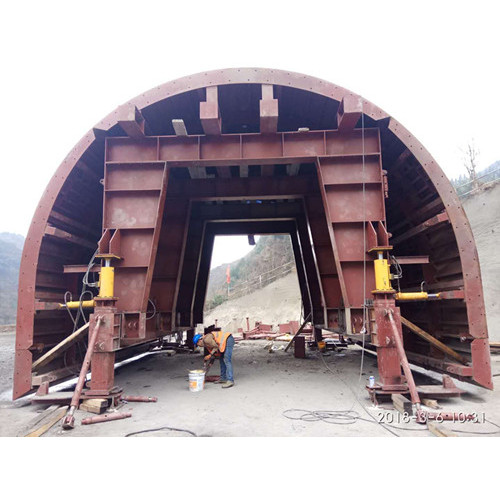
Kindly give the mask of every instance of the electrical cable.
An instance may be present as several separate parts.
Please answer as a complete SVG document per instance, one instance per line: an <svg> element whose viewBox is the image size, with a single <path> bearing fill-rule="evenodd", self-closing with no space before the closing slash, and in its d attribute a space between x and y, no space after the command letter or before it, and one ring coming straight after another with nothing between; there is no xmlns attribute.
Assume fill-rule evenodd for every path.
<svg viewBox="0 0 500 500"><path fill-rule="evenodd" d="M72 295L70 291L66 291L64 295L64 304L67 311L72 321L73 325L73 333L75 330L75 326L76 322L75 318L71 312L70 308L68 307L67 303L72 301ZM68 299L69 296L69 301Z"/></svg>
<svg viewBox="0 0 500 500"><path fill-rule="evenodd" d="M450 430L453 432L462 433L466 434L481 435L493 435L500 434L500 431L488 432L482 432L468 431L453 429Z"/></svg>
<svg viewBox="0 0 500 500"><path fill-rule="evenodd" d="M500 430L499 431L487 432L467 431L464 430L450 429L454 432L462 433L466 434L483 435L491 435L500 434ZM493 425L499 429L500 429L499 425L489 420L485 419L485 421Z"/></svg>
<svg viewBox="0 0 500 500"><path fill-rule="evenodd" d="M86 294L90 294L90 300L93 300L94 296L94 295L91 290L86 290L82 292L79 298L79 313L80 311L82 318L83 316L83 322L86 323L87 321L87 319L83 310L83 298Z"/></svg>
<svg viewBox="0 0 500 500"><path fill-rule="evenodd" d="M380 422L370 413L368 411L359 399L357 394L348 383L344 381L343 378L332 370L330 368L325 361L321 352L319 352L321 359L325 367L343 383L351 392L354 396L357 402L372 420L375 423L379 424L383 428L389 432L397 437L401 437L399 435L386 427L389 424L384 424ZM356 403L354 400L350 410L347 410L348 413L352 412L353 408Z"/></svg>
<svg viewBox="0 0 500 500"><path fill-rule="evenodd" d="M125 437L128 437L140 434L152 432L155 432L163 430L168 430L187 433L193 436L194 437L199 437L195 433L189 430L170 427L163 427L152 429L148 429L140 431L130 433L125 435Z"/></svg>
<svg viewBox="0 0 500 500"><path fill-rule="evenodd" d="M340 425L350 425L354 424L359 420L374 424L380 423L378 421L361 417L357 411L353 410L315 410L293 409L288 409L282 413L284 417L293 420L298 420L306 422L311 422L322 421L329 424ZM401 427L390 424L382 424L385 426L406 431L428 431L427 427L409 428ZM293 412L301 412L301 414L296 416L288 415Z"/></svg>
<svg viewBox="0 0 500 500"><path fill-rule="evenodd" d="M366 419L359 416L358 412L354 411L352 406L350 410L341 411L335 410L326 410L314 411L294 409L287 410L283 413L294 411L303 411L306 418L294 418L284 415L287 418L306 421L324 421L328 423L342 423L349 424L354 423L358 420L366 421L372 423L376 423L380 425L385 429L398 437L399 435L387 428L388 427L395 429L406 431L429 431L428 426L422 426L418 428L412 428L396 426L392 424L379 422L373 415L372 416L358 398L356 393L339 375L329 368L320 352L321 358L326 368L340 380L353 394L359 404L363 409L371 418L371 420ZM486 419L484 420L493 425L499 429L498 431L489 432L471 431L451 429L453 432L477 435L493 435L500 434L500 425ZM335 420L344 420L347 422L335 422Z"/></svg>
<svg viewBox="0 0 500 500"><path fill-rule="evenodd" d="M282 413L284 417L293 420L299 420L307 422L323 421L325 423L341 425L350 425L356 423L357 420L368 420L361 417L357 411L351 410L312 410L314 411L299 409L288 409ZM287 414L293 412L301 412L300 416L291 416Z"/></svg>
<svg viewBox="0 0 500 500"><path fill-rule="evenodd" d="M79 298L79 306L74 325L73 333L76 331L80 317L82 314L85 320L85 316L83 312L82 304L83 300L82 299L85 294L88 291L86 290L87 286L94 288L97 288L99 285L99 283L88 283L88 276L92 267L94 263L95 258L98 253L98 249L96 249L89 262L86 273L84 275L82 281L83 285L81 294Z"/></svg>
<svg viewBox="0 0 500 500"><path fill-rule="evenodd" d="M98 252L98 249L96 249L90 260L82 280L83 285L82 287L82 291L79 297L79 304L76 316L74 316L68 306L68 302L72 302L72 294L70 291L66 291L64 295L64 304L73 324L73 333L77 330L80 319L82 316L85 324L87 322L85 314L83 310L83 299L86 294L90 294L90 301L95 297L91 290L86 290L87 286L94 288L98 287L99 283L98 282L88 283L88 277L91 269L94 263L95 258ZM76 343L76 348L81 359L85 358L83 356L80 344L82 341L86 352L87 348L87 345L84 340ZM63 363L66 369L67 368L75 375L77 375L73 368L69 367L67 363L67 351L65 351L63 355Z"/></svg>
<svg viewBox="0 0 500 500"><path fill-rule="evenodd" d="M153 308L153 312L151 316L149 317L146 316L146 320L150 320L151 319L155 316L157 311L156 307L154 303L151 299L148 299L148 302L152 304Z"/></svg>
<svg viewBox="0 0 500 500"><path fill-rule="evenodd" d="M401 292L400 281L401 280L403 276L403 272L401 266L398 261L396 257L393 255L390 256L391 264L393 264L396 269L396 274L393 275L393 279L397 281L397 284L398 292Z"/></svg>

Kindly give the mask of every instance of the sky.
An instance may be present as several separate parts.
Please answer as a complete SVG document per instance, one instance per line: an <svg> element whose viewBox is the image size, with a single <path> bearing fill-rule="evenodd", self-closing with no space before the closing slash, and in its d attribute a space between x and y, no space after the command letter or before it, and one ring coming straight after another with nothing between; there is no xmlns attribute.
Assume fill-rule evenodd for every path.
<svg viewBox="0 0 500 500"><path fill-rule="evenodd" d="M228 264L243 257L256 247L248 244L248 236L234 235L236 236L216 236L214 242L211 265L211 269L223 264ZM256 236L254 241L258 241L259 236Z"/></svg>
<svg viewBox="0 0 500 500"><path fill-rule="evenodd" d="M358 93L396 118L422 142L451 178L464 173L461 149L473 139L480 151L479 170L500 159L499 124L499 40L495 2L426 1L404 2L270 1L134 2L108 0L79 2L2 2L0 40L3 75L0 81L2 104L1 135L0 232L7 231L25 235L42 192L66 154L91 127L122 103L159 84L200 71L232 67L265 67L296 71L324 79ZM239 250L233 249L235 258L248 249L246 238L240 239ZM220 247L231 248L230 240Z"/></svg>

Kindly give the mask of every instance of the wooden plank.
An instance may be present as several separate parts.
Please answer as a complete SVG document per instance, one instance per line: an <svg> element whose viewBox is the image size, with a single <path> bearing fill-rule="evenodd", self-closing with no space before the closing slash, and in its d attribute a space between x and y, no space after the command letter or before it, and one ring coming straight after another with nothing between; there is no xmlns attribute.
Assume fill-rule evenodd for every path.
<svg viewBox="0 0 500 500"><path fill-rule="evenodd" d="M59 379L67 377L76 377L80 369L80 365L74 364L69 366L58 369L52 370L39 375L35 374L32 374L32 386L37 387L46 382L53 382Z"/></svg>
<svg viewBox="0 0 500 500"><path fill-rule="evenodd" d="M188 167L188 169L191 179L206 179L207 175L205 167L197 166L195 167Z"/></svg>
<svg viewBox="0 0 500 500"><path fill-rule="evenodd" d="M28 433L33 429L37 428L38 424L43 420L48 418L53 412L60 408L60 405L56 404L48 407L42 411L22 428L17 435L19 437L24 436Z"/></svg>
<svg viewBox="0 0 500 500"><path fill-rule="evenodd" d="M172 124L176 135L179 136L187 136L188 134L185 124L183 119L172 119Z"/></svg>
<svg viewBox="0 0 500 500"><path fill-rule="evenodd" d="M489 344L491 353L494 354L498 354L500 351L500 342L490 342Z"/></svg>
<svg viewBox="0 0 500 500"><path fill-rule="evenodd" d="M413 415L413 407L411 401L401 394L392 394L391 397L393 405L398 412L402 414Z"/></svg>
<svg viewBox="0 0 500 500"><path fill-rule="evenodd" d="M47 416L47 418L41 421L37 425L35 429L28 433L25 437L39 437L45 433L62 419L67 412L68 406L64 406L57 409Z"/></svg>
<svg viewBox="0 0 500 500"><path fill-rule="evenodd" d="M434 422L429 422L428 421L427 426L430 432L431 432L438 437L457 437L457 435L450 430L438 423Z"/></svg>
<svg viewBox="0 0 500 500"><path fill-rule="evenodd" d="M47 364L68 349L72 345L79 340L79 339L85 332L89 325L88 321L87 323L66 338L33 363L32 368L32 372Z"/></svg>
<svg viewBox="0 0 500 500"><path fill-rule="evenodd" d="M401 317L401 322L411 331L427 341L446 354L463 364L467 365L468 361L467 359L443 343L411 322L402 316Z"/></svg>

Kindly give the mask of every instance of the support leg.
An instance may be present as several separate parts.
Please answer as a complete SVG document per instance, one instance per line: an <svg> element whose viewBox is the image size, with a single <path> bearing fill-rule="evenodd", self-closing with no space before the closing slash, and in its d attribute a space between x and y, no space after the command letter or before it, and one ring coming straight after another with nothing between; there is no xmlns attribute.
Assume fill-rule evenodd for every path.
<svg viewBox="0 0 500 500"><path fill-rule="evenodd" d="M396 307L394 298L385 294L378 294L374 301L374 313L376 325L376 332L373 336L372 341L377 347L378 366L381 388L388 391L392 390L396 391L407 390L407 387L401 373L401 367L397 349L391 324L386 312L388 310L393 310L396 322L399 320L399 308Z"/></svg>

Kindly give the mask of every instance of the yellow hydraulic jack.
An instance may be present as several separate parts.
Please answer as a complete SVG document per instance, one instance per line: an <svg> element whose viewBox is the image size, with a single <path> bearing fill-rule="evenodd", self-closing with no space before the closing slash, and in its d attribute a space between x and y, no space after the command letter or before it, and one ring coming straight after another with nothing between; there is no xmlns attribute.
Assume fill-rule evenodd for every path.
<svg viewBox="0 0 500 500"><path fill-rule="evenodd" d="M384 258L384 249L381 247L375 249L378 258L374 260L375 280L376 288L372 293L396 293L396 290L393 289L391 283L390 267L388 259Z"/></svg>
<svg viewBox="0 0 500 500"><path fill-rule="evenodd" d="M417 292L396 292L391 285L392 276L390 272L390 267L389 260L384 257L384 250L393 247L378 247L380 248L371 249L377 252L377 258L374 262L375 278L376 288L372 293L394 293L395 300L402 301L422 301L441 298L439 293L432 294L423 291Z"/></svg>
<svg viewBox="0 0 500 500"><path fill-rule="evenodd" d="M97 297L99 299L109 299L114 297L114 267L110 266L111 258L103 258L104 265L101 268L99 280L99 293ZM59 304L59 308L63 309L66 308L70 309L89 308L94 308L96 304L95 299L90 300L81 301L68 301L68 302Z"/></svg>

